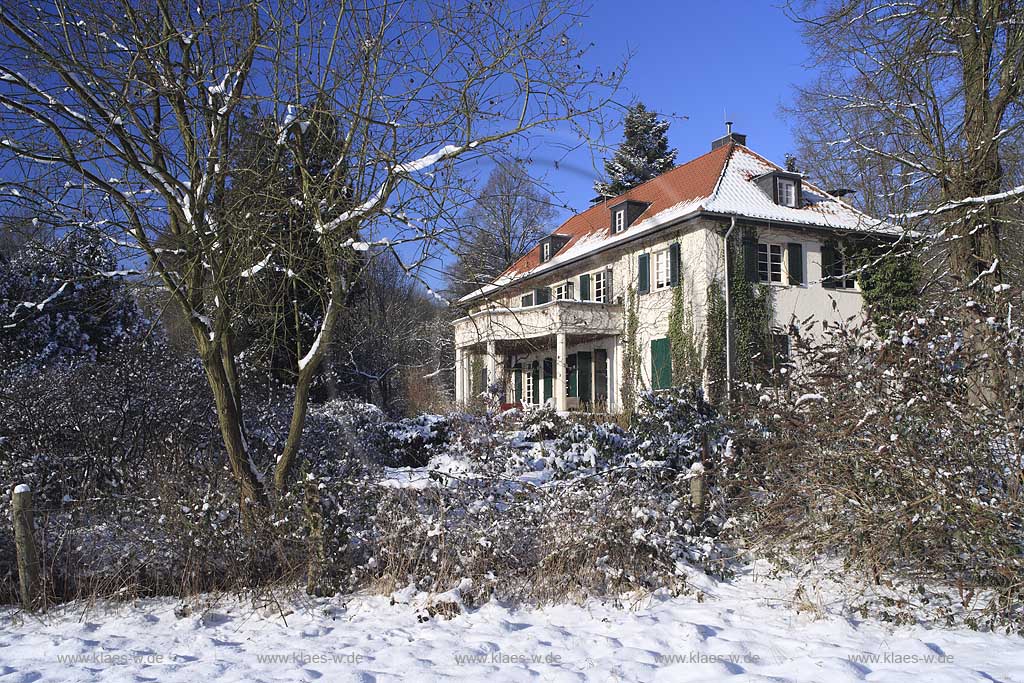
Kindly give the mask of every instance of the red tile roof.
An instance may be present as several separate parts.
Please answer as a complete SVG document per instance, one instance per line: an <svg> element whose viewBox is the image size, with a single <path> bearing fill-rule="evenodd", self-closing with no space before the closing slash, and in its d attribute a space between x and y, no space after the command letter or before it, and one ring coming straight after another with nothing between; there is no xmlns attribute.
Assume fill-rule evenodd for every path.
<svg viewBox="0 0 1024 683"><path fill-rule="evenodd" d="M635 187L617 197L602 202L566 220L553 234L569 235L570 239L559 251L566 251L584 237L603 231L610 233L610 207L627 200L649 203L647 209L636 220L647 218L682 202L708 197L712 194L735 144L726 144ZM540 251L539 244L513 264L502 276L512 276L527 272L540 265L539 257Z"/></svg>

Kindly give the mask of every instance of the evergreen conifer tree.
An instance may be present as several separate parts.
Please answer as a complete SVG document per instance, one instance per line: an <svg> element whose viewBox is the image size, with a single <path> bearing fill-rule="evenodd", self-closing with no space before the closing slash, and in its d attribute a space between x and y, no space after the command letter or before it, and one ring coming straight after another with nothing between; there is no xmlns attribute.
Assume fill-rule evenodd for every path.
<svg viewBox="0 0 1024 683"><path fill-rule="evenodd" d="M677 150L669 147L667 135L668 121L658 118L656 112L650 111L640 102L628 108L624 122L624 139L611 159L605 160L604 165L608 181L597 180L593 186L598 195L595 202L622 194L631 188L655 177L674 167Z"/></svg>

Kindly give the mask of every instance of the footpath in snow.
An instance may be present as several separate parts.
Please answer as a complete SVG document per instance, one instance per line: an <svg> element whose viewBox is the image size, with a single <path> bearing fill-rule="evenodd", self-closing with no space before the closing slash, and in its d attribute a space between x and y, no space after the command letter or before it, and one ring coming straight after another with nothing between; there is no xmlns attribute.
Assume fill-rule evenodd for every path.
<svg viewBox="0 0 1024 683"><path fill-rule="evenodd" d="M74 604L40 619L8 610L0 615L0 683L39 681L329 681L465 680L480 681L712 681L716 680L841 682L845 681L1024 682L1024 638L998 634L887 625L798 610L779 582L746 575L730 583L705 582L703 598L654 596L621 607L592 601L585 605L512 610L492 602L449 619L427 618L418 596L397 604L387 597L357 597L287 601L283 619L275 607L254 610L250 604L229 600L183 615L178 601L163 599L139 601L107 611Z"/></svg>

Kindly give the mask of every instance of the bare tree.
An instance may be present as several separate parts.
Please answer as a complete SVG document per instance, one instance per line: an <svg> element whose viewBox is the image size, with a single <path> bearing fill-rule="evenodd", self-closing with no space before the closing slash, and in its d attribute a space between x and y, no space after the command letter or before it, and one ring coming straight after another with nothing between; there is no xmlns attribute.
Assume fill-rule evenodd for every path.
<svg viewBox="0 0 1024 683"><path fill-rule="evenodd" d="M447 272L449 292L456 296L465 295L491 282L528 251L550 231L550 224L556 214L548 196L541 191L523 163L516 160L499 164L491 173L479 194L465 213L455 249L457 258Z"/></svg>
<svg viewBox="0 0 1024 683"><path fill-rule="evenodd" d="M388 252L372 261L366 270L350 307L344 312L335 346L330 359L336 379L347 393L360 396L390 413L404 412L409 394L406 384L411 374L421 387L436 377L438 349L445 341L438 335L436 320L447 310L440 302L428 295L417 280L405 274L398 260Z"/></svg>
<svg viewBox="0 0 1024 683"><path fill-rule="evenodd" d="M931 234L941 256L941 273L973 298L991 299L1000 268L1001 238L1008 235L1007 225L1020 212L1012 206L1024 199L1024 188L1004 164L1024 138L1024 4L1016 0L957 0L941 3L893 3L870 0L822 0L790 3L789 9L802 24L820 74L811 86L800 90L797 110L804 162L833 182L864 190L859 201L867 208L888 213L911 228Z"/></svg>
<svg viewBox="0 0 1024 683"><path fill-rule="evenodd" d="M245 503L267 500L262 474L247 450L242 419L243 392L237 367L238 325L247 315L261 276L274 272L297 280L322 281L315 336L296 335L294 410L286 443L273 466L274 490L284 490L298 460L310 386L371 246L387 248L411 273L433 256L451 206L461 204L460 162L552 127L569 126L586 138L601 124L600 112L617 85L580 67L583 53L571 36L581 20L569 0L456 3L434 0L337 3L308 0L168 3L163 0L60 0L44 4L13 0L0 9L0 153L8 200L86 229L99 230L129 250L126 258L147 261L187 320L214 397L226 453ZM242 115L272 118L278 134L258 151L262 164L288 166L291 182L248 185L243 195L233 194L242 172L232 151ZM314 142L330 154L310 154Z"/></svg>

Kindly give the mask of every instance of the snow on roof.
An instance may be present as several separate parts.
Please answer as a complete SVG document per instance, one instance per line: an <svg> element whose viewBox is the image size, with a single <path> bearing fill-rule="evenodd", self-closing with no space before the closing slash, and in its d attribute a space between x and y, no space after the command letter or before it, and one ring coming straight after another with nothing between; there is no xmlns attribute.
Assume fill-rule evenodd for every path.
<svg viewBox="0 0 1024 683"><path fill-rule="evenodd" d="M608 247L635 239L675 221L705 213L715 213L836 230L900 234L897 227L866 215L806 181L802 182L804 206L800 208L780 206L764 193L754 181L757 177L784 170L741 144L728 144L719 147L630 190L624 194L596 205L571 217L552 234L571 237L567 243L548 261L541 264L539 244L492 282L463 297L460 301L466 302L496 291L518 281L544 273ZM609 208L628 200L648 205L627 230L618 234L611 234Z"/></svg>
<svg viewBox="0 0 1024 683"><path fill-rule="evenodd" d="M900 233L896 227L867 215L823 191L805 180L801 181L804 206L798 208L778 205L755 183L754 179L783 169L743 146L736 145L726 166L726 170L715 192L704 205L704 210L708 212L730 214L761 220L782 222L835 229L867 232Z"/></svg>

